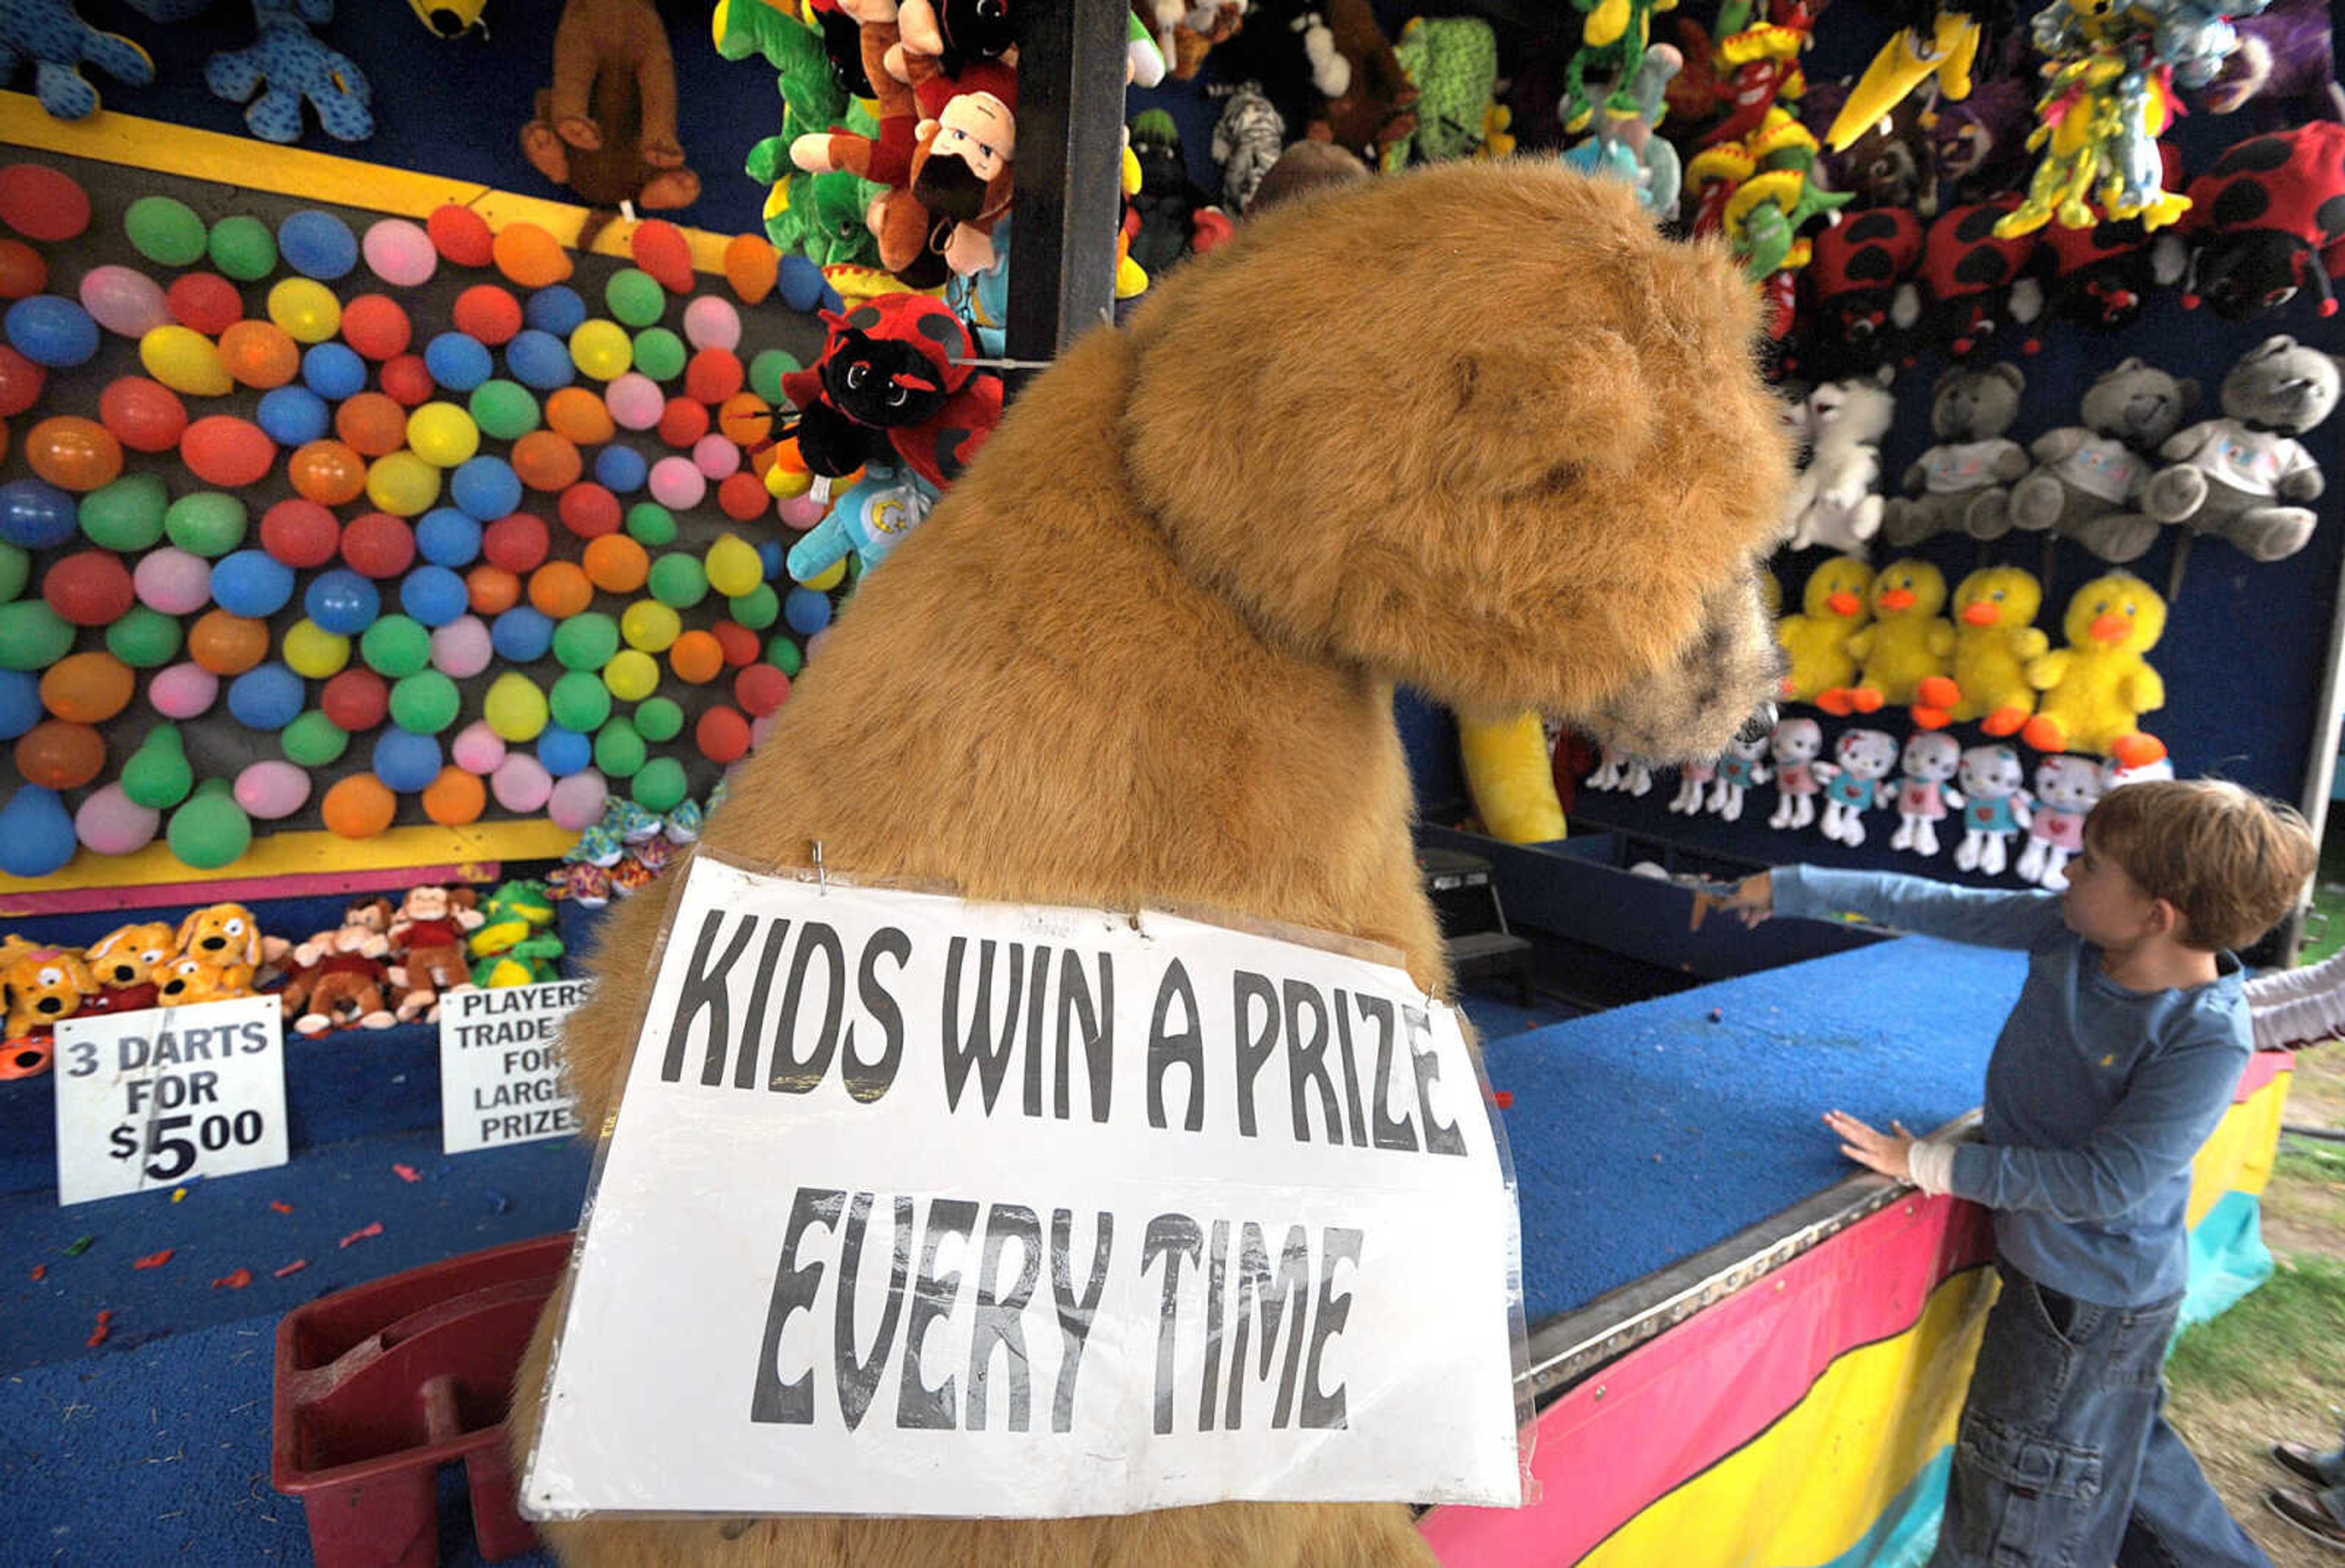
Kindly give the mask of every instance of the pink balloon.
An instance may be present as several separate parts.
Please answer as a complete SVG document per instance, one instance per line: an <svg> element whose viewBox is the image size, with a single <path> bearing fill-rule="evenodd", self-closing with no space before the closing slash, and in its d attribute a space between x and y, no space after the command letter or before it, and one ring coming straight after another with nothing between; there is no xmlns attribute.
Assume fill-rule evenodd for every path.
<svg viewBox="0 0 2345 1568"><path fill-rule="evenodd" d="M211 565L201 558L174 546L145 553L134 570L134 589L140 602L165 614L182 615L195 613L208 605Z"/></svg>
<svg viewBox="0 0 2345 1568"><path fill-rule="evenodd" d="M171 665L155 674L148 685L148 701L165 717L177 720L192 719L207 712L217 699L219 683L218 677L189 661Z"/></svg>
<svg viewBox="0 0 2345 1568"><path fill-rule="evenodd" d="M544 767L530 755L512 753L494 769L490 778L491 790L499 804L510 811L525 814L536 812L547 803L553 782Z"/></svg>
<svg viewBox="0 0 2345 1568"><path fill-rule="evenodd" d="M701 438L692 449L691 456L696 468L709 481L723 481L740 469L743 457L742 449L732 440L720 433L714 432Z"/></svg>
<svg viewBox="0 0 2345 1568"><path fill-rule="evenodd" d="M483 672L494 655L492 637L488 627L474 615L465 614L433 630L431 635L431 662L435 668L453 680L466 680Z"/></svg>
<svg viewBox="0 0 2345 1568"><path fill-rule="evenodd" d="M608 792L607 783L598 770L589 767L554 783L548 804L548 814L556 825L570 831L582 831L601 819Z"/></svg>
<svg viewBox="0 0 2345 1568"><path fill-rule="evenodd" d="M95 853L110 855L128 855L143 848L155 838L162 822L159 813L133 803L118 783L108 784L90 794L82 804L75 816L75 831L81 844Z"/></svg>
<svg viewBox="0 0 2345 1568"><path fill-rule="evenodd" d="M604 400L614 421L622 428L638 431L651 430L659 424L666 401L659 386L645 374L631 370L614 379L606 389Z"/></svg>
<svg viewBox="0 0 2345 1568"><path fill-rule="evenodd" d="M128 267L108 264L91 268L82 278L78 288L79 301L93 319L107 330L135 340L154 328L172 321L164 288L152 278Z"/></svg>
<svg viewBox="0 0 2345 1568"><path fill-rule="evenodd" d="M781 500L777 508L777 515L784 525L800 532L811 530L823 519L828 510L827 503L815 500L810 493Z"/></svg>
<svg viewBox="0 0 2345 1568"><path fill-rule="evenodd" d="M683 316L684 335L695 349L713 348L730 351L738 346L742 334L742 326L738 314L730 303L712 294L695 297L686 307Z"/></svg>
<svg viewBox="0 0 2345 1568"><path fill-rule="evenodd" d="M275 820L293 814L307 802L311 789L309 774L287 760L268 760L252 764L240 772L232 789L237 803L253 818Z"/></svg>
<svg viewBox="0 0 2345 1568"><path fill-rule="evenodd" d="M662 458L650 467L648 481L649 491L654 500L673 511L683 511L697 506L706 495L707 480L689 458L677 455Z"/></svg>
<svg viewBox="0 0 2345 1568"><path fill-rule="evenodd" d="M431 279L436 268L437 254L425 228L409 220L385 217L370 226L360 245L366 264L382 281L402 288L414 288Z"/></svg>
<svg viewBox="0 0 2345 1568"><path fill-rule="evenodd" d="M455 766L473 774L486 776L492 774L507 759L506 744L483 719L466 726L455 738L450 750Z"/></svg>

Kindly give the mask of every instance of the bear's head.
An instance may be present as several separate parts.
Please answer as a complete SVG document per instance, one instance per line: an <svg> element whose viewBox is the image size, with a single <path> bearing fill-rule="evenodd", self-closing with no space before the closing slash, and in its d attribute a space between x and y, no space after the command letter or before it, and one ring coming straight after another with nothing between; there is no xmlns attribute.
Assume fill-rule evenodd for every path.
<svg viewBox="0 0 2345 1568"><path fill-rule="evenodd" d="M1122 437L1132 490L1190 576L1231 600L1264 640L1315 660L1350 663L1478 715L1538 710L1629 752L1663 763L1712 758L1776 688L1782 664L1761 606L1760 563L1777 538L1791 477L1790 440L1755 364L1760 301L1721 246L1664 240L1627 187L1546 164L1472 162L1314 192L1248 222L1233 238L1153 288L1130 326L1130 380ZM1232 333L1228 321L1283 320L1276 332ZM1374 329L1329 332L1329 320L1375 323Z"/></svg>
<svg viewBox="0 0 2345 1568"><path fill-rule="evenodd" d="M2325 353L2299 344L2293 338L2284 335L2270 338L2243 357L2224 379L2219 396L2225 414L2254 429L2298 436L2320 424L2336 408L2341 385L2339 362Z"/></svg>
<svg viewBox="0 0 2345 1568"><path fill-rule="evenodd" d="M2004 361L1983 369L1955 368L1943 374L1934 387L1931 420L1933 433L1942 442L1969 442L2001 436L2015 420L2025 379L2017 367Z"/></svg>
<svg viewBox="0 0 2345 1568"><path fill-rule="evenodd" d="M2138 450L2152 450L2178 429L2198 400L2200 389L2195 380L2178 379L2136 358L2128 358L2098 378L2088 389L2080 403L2084 422L2101 434L2117 439Z"/></svg>

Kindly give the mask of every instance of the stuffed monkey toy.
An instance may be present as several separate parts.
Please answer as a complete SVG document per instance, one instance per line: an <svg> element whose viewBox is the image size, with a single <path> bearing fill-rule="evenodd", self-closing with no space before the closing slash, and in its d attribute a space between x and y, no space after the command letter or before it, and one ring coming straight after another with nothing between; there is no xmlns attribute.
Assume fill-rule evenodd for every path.
<svg viewBox="0 0 2345 1568"><path fill-rule="evenodd" d="M522 131L523 150L533 167L553 184L568 186L596 207L631 202L645 209L673 209L696 201L701 186L677 137L677 78L665 26L651 0L566 0L555 34L553 85L536 96L534 117Z"/></svg>
<svg viewBox="0 0 2345 1568"><path fill-rule="evenodd" d="M1758 583L1791 487L1787 436L1754 364L1759 301L1721 247L1664 240L1627 187L1540 162L1467 161L1354 184L1264 211L1153 288L1126 329L1093 328L1030 385L933 514L862 585L703 837L711 851L760 867L807 867L818 839L830 874L953 884L970 898L1119 909L1181 907L1315 928L1395 947L1418 985L1448 992L1442 942L1411 848L1412 789L1392 714L1396 682L1468 713L1544 712L1660 764L1714 758L1782 678ZM1093 1568L1431 1564L1432 1555L1400 1503L1230 1503L1130 1515L1036 1520L791 1516L548 1521L543 1533L568 1568L691 1563L702 1568L867 1568L915 1563L1082 1563ZM614 908L588 1002L567 1020L562 1042L584 1128L616 1111L675 887L669 875ZM530 1453L566 1284L551 1300L515 1385L513 1452ZM1355 422L1361 387L1386 390L1378 441L1329 447L1325 432ZM1457 288L1457 255L1480 257L1473 288ZM1036 583L1049 592L972 592L972 583Z"/></svg>

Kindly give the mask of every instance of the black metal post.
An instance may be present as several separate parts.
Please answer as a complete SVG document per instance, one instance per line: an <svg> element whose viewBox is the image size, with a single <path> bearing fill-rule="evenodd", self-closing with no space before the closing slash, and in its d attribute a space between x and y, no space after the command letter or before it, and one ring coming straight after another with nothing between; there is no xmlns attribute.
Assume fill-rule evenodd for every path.
<svg viewBox="0 0 2345 1568"><path fill-rule="evenodd" d="M1019 46L1016 170L1006 343L1010 359L1049 360L1079 333L1110 317L1112 309L1130 5L1125 0L1059 0L1015 7Z"/></svg>

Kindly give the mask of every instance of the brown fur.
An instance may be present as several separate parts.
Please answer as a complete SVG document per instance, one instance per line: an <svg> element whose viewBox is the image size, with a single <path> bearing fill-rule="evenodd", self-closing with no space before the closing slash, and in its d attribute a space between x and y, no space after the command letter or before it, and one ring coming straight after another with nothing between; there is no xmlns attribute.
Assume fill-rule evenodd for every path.
<svg viewBox="0 0 2345 1568"><path fill-rule="evenodd" d="M1546 166L1470 163L1312 194L1264 217L1155 288L1127 332L1092 331L1029 389L924 528L868 580L704 837L711 850L759 865L807 865L816 840L834 872L955 882L973 897L1102 906L1185 905L1320 928L1396 946L1419 985L1446 986L1440 939L1412 856L1410 784L1391 716L1392 683L1404 679L1457 706L1508 713L1530 705L1588 719L1632 684L1667 680L1718 615L1758 612L1721 588L1748 579L1790 483L1784 438L1750 358L1757 303L1721 250L1661 242L1625 189ZM1188 1564L1237 1563L1359 1568L1430 1561L1400 1506L1236 1505L1053 1522L766 1519L729 1538L717 1523L593 1521L545 1528L572 1565ZM645 1014L673 875L614 910L594 994L563 1034L585 1127L609 1114ZM519 1378L513 1428L517 1454L533 1441L551 1332L567 1292L551 1306ZM1715 752L1771 683L1729 690L1675 744Z"/></svg>
<svg viewBox="0 0 2345 1568"><path fill-rule="evenodd" d="M628 200L645 209L680 208L696 200L701 187L677 138L677 85L670 43L657 11L650 0L566 0L555 34L553 85L535 94L533 118L521 131L523 154L551 182L570 187L594 206L614 207Z"/></svg>

